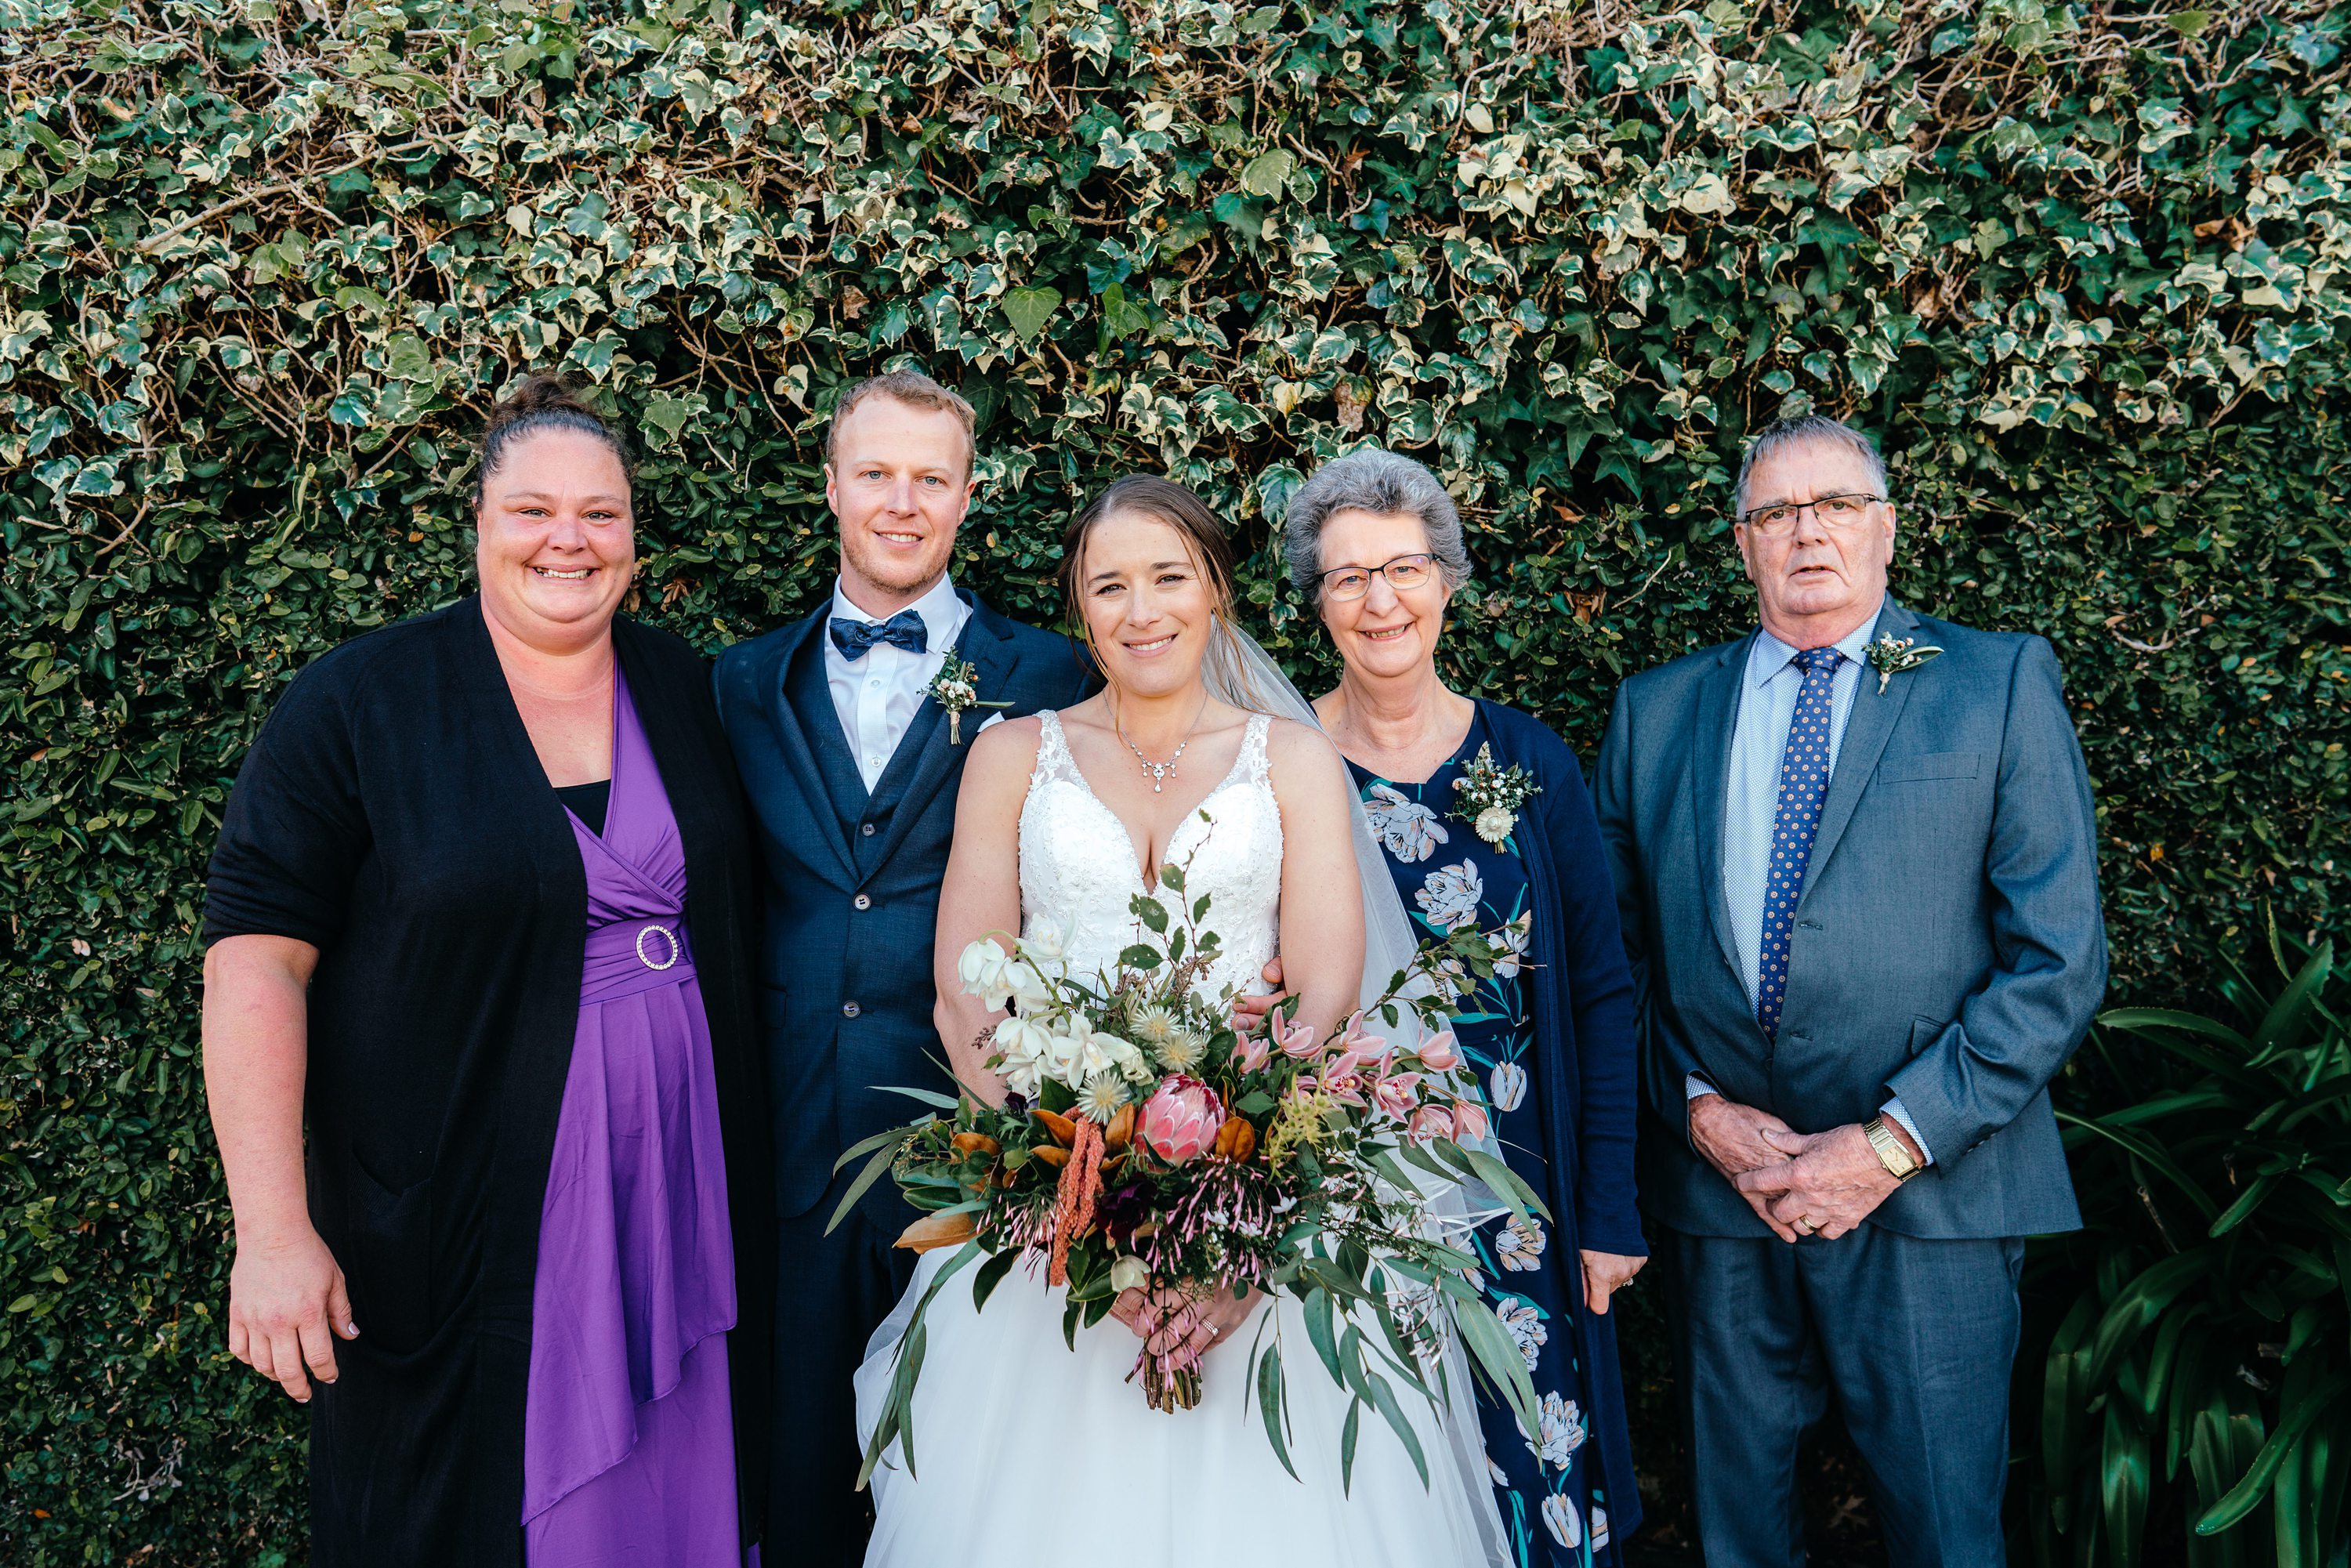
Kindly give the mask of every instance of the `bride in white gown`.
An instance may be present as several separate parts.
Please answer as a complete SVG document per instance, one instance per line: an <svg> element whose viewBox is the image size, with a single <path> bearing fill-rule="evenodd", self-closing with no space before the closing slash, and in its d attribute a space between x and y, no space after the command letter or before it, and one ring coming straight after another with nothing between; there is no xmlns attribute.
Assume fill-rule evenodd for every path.
<svg viewBox="0 0 2351 1568"><path fill-rule="evenodd" d="M1140 929L1128 906L1167 862L1185 866L1188 895L1208 894L1223 956L1206 984L1251 993L1278 949L1304 1020L1327 1032L1364 995L1367 924L1380 984L1404 961L1410 941L1385 869L1359 860L1360 817L1339 756L1315 728L1273 713L1311 714L1262 653L1231 629L1232 561L1219 526L1190 492L1161 478L1127 478L1112 486L1069 530L1061 578L1110 685L1076 708L994 725L972 742L937 930L940 1032L961 1081L1001 1100L1002 1082L983 1065L993 1015L959 988L955 963L966 944L989 932L1062 930L1073 973L1110 967ZM1364 1422L1349 1487L1342 1488L1341 1428L1350 1401L1314 1357L1295 1299L1221 1301L1191 1331L1203 1354L1203 1401L1191 1411L1155 1412L1128 1376L1137 1359L1139 1292L1127 1291L1105 1320L1063 1341L1063 1291L1018 1267L978 1312L959 1275L931 1301L912 1412L913 1469L895 1443L872 1478L877 1514L868 1568L1029 1568L1040 1560L1117 1563L1123 1568L1441 1568L1506 1561L1459 1353L1445 1378L1458 1415L1405 1402L1428 1466L1427 1484L1384 1422ZM931 1251L856 1375L861 1443L874 1429L909 1317L949 1254ZM1293 1479L1274 1455L1249 1376L1251 1344L1282 1343Z"/></svg>

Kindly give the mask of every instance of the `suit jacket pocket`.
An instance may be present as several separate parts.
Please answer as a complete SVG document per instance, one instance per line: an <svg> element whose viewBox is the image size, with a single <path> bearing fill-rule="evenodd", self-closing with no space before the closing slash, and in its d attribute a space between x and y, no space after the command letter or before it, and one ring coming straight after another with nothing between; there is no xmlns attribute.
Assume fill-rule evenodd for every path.
<svg viewBox="0 0 2351 1568"><path fill-rule="evenodd" d="M403 1352L420 1347L432 1333L432 1211L430 1177L399 1189L385 1186L354 1159L350 1162L343 1243L337 1261L344 1270L354 1318L366 1338L390 1352Z"/></svg>
<svg viewBox="0 0 2351 1568"><path fill-rule="evenodd" d="M1980 775L1980 755L1973 750L1886 757L1881 759L1875 773L1877 782L1885 783L1972 779Z"/></svg>

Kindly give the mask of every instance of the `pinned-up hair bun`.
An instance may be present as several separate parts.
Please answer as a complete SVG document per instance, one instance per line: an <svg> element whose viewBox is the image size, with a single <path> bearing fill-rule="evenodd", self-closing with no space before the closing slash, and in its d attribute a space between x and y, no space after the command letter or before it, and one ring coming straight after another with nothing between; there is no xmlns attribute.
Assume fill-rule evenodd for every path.
<svg viewBox="0 0 2351 1568"><path fill-rule="evenodd" d="M494 408L480 440L476 500L488 478L502 465L507 449L515 440L541 431L560 430L588 434L602 442L621 465L625 479L633 486L633 466L630 453L619 432L579 396L560 375L539 371L527 377Z"/></svg>

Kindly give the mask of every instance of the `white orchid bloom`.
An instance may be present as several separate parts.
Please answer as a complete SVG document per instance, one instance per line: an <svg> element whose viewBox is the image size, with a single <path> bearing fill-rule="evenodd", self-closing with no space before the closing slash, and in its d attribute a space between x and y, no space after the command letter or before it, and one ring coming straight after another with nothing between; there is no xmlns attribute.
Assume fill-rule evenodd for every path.
<svg viewBox="0 0 2351 1568"><path fill-rule="evenodd" d="M982 937L967 945L959 956L957 966L958 976L966 992L982 998L992 1010L1005 1005L995 997L1002 993L1005 971L1013 960L993 938Z"/></svg>
<svg viewBox="0 0 2351 1568"><path fill-rule="evenodd" d="M1049 917L1039 916L1017 944L1019 954L1041 970L1053 970L1065 962L1069 945L1072 933L1069 927Z"/></svg>

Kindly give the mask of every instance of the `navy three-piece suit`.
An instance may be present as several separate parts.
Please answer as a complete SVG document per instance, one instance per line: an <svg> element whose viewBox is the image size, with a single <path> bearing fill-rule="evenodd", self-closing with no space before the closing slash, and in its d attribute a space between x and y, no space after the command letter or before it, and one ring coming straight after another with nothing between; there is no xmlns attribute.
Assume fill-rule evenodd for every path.
<svg viewBox="0 0 2351 1568"><path fill-rule="evenodd" d="M933 938L964 763L978 725L997 713L1012 717L1082 700L1094 685L1090 664L1071 639L1014 623L963 592L973 611L955 651L975 668L979 700L1006 706L963 715L961 744L952 743L943 710L925 697L872 791L866 790L828 690L822 649L827 611L726 651L714 672L716 703L753 810L766 922L758 964L759 1022L772 1105L778 1218L776 1413L766 1561L770 1565L856 1562L862 1557L870 1506L852 1488L859 1463L851 1376L911 1273L915 1257L891 1245L914 1214L887 1180L877 1184L831 1237L823 1231L852 1171L831 1176L837 1156L857 1141L920 1113L888 1085L949 1090L934 1021Z"/></svg>

